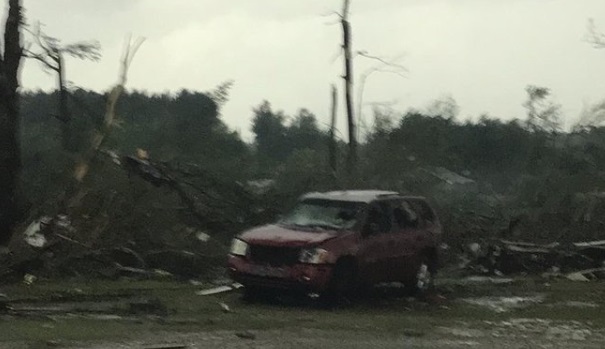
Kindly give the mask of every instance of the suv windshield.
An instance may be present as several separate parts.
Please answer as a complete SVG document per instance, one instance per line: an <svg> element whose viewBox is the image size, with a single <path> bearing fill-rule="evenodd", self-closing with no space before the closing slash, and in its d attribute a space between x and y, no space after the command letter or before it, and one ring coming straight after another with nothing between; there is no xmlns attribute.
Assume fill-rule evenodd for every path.
<svg viewBox="0 0 605 349"><path fill-rule="evenodd" d="M339 230L352 228L356 223L359 210L363 204L362 203L341 201L321 200L308 199L298 203L293 210L288 213L279 223L299 227L305 227L319 229L334 229Z"/></svg>

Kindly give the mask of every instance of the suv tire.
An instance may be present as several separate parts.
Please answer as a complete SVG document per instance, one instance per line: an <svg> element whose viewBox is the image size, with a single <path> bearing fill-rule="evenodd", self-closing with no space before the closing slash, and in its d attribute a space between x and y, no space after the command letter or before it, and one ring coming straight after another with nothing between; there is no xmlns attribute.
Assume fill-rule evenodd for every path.
<svg viewBox="0 0 605 349"><path fill-rule="evenodd" d="M334 267L328 288L322 297L325 306L337 306L348 302L354 293L356 282L356 268L352 261L344 260L342 261L338 261Z"/></svg>

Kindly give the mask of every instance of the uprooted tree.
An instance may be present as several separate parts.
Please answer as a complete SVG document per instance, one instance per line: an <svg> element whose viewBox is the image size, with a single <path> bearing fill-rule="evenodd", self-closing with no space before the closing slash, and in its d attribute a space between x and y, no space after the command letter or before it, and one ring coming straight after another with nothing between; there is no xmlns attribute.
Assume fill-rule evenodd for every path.
<svg viewBox="0 0 605 349"><path fill-rule="evenodd" d="M0 185L0 245L4 245L9 241L14 226L18 219L20 210L19 180L21 167L19 133L19 95L17 91L19 86L19 79L18 75L22 54L22 49L20 39L20 27L22 23L22 9L20 0L8 0L9 9L4 31L4 49L0 58Z"/></svg>
<svg viewBox="0 0 605 349"><path fill-rule="evenodd" d="M35 43L28 45L24 51L24 57L36 60L41 63L43 69L53 72L57 75L58 100L58 114L55 116L62 122L62 143L63 149L71 152L78 151L77 139L74 128L74 121L69 106L69 92L66 81L65 74L65 62L64 58L66 55L78 59L85 60L98 61L101 57L99 41L82 41L69 44L62 44L59 39L46 35L41 29L39 22L34 29L29 31Z"/></svg>

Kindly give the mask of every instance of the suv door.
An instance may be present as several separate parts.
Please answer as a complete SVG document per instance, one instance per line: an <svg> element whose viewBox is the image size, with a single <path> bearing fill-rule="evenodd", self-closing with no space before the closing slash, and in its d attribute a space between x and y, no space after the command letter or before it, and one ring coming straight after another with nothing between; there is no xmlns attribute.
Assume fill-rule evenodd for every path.
<svg viewBox="0 0 605 349"><path fill-rule="evenodd" d="M361 237L358 256L360 276L368 283L372 284L388 280L390 272L389 260L391 256L388 252L393 250L392 246L388 246L391 242L392 222L393 224L391 207L387 201L377 201L372 203L368 206L365 221L362 227Z"/></svg>
<svg viewBox="0 0 605 349"><path fill-rule="evenodd" d="M426 225L416 208L412 203L404 199L393 200L394 234L392 245L396 251L396 256L392 264L393 268L391 275L393 281L400 281L405 282L409 277L415 273L417 268L418 258L426 243L427 236Z"/></svg>

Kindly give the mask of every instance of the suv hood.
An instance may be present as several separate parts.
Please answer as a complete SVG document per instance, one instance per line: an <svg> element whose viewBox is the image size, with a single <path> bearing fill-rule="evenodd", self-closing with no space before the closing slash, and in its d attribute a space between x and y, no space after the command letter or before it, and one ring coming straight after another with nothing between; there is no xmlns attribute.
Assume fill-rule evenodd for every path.
<svg viewBox="0 0 605 349"><path fill-rule="evenodd" d="M303 247L310 245L318 244L335 237L340 234L335 231L328 230L314 231L307 231L290 229L283 226L275 225L267 225L246 231L238 236L239 238L250 244L255 244L269 246Z"/></svg>

